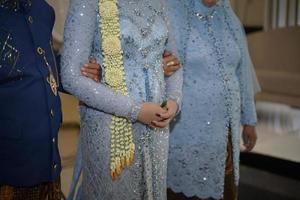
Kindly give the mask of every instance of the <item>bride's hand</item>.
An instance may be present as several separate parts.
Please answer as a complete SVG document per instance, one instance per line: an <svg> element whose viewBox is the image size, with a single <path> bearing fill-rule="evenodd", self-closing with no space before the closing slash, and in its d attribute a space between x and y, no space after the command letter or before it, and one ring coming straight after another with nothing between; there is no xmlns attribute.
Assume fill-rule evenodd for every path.
<svg viewBox="0 0 300 200"><path fill-rule="evenodd" d="M138 117L138 121L139 121L142 123L153 127L151 123L154 121L161 121L162 119L163 118L159 116L164 115L162 114L166 113L166 110L162 108L161 107L159 104L150 102L146 102L145 104L144 102L139 113Z"/></svg>
<svg viewBox="0 0 300 200"><path fill-rule="evenodd" d="M162 114L161 115L162 120L160 121L153 121L152 123L154 127L159 128L164 128L168 126L169 124L173 119L176 115L178 108L178 106L176 102L172 100L169 100L165 108L166 112Z"/></svg>

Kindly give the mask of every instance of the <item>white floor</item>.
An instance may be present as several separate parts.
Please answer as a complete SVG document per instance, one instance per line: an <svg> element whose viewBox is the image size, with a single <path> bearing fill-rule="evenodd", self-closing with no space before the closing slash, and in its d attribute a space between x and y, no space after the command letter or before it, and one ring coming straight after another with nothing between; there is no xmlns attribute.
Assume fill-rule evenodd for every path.
<svg viewBox="0 0 300 200"><path fill-rule="evenodd" d="M258 115L262 117L257 126L258 138L257 144L254 150L254 152L275 157L293 161L300 163L300 109L292 108L288 106L279 104L270 103L262 102L257 102Z"/></svg>

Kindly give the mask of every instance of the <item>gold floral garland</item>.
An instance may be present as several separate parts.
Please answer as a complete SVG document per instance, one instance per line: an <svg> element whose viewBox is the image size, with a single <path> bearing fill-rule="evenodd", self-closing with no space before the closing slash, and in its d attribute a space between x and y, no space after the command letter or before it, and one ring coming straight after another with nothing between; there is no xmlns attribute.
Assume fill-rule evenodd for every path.
<svg viewBox="0 0 300 200"><path fill-rule="evenodd" d="M105 79L110 88L115 91L120 92L124 95L128 95L128 89L127 91L123 59L123 54L120 37L120 23L118 5L118 0L99 0L99 13L101 21L100 31L102 36L102 52L104 59L103 61L105 69ZM132 124L125 118L114 116L113 115L110 127L110 162L111 176L114 181L125 167L130 165L134 158L135 146L133 141Z"/></svg>

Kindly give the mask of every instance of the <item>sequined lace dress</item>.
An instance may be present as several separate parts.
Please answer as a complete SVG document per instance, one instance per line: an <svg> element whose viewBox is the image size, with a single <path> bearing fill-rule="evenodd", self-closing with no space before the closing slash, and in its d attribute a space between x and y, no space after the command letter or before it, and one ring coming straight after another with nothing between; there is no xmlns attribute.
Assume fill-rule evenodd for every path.
<svg viewBox="0 0 300 200"><path fill-rule="evenodd" d="M169 129L152 129L135 121L143 101L148 101L160 103L167 99L172 99L180 104L181 92L182 73L180 70L170 78L165 78L162 69L162 54L166 48L173 48L171 37L163 1L159 0L119 0L120 23L121 31L120 35L122 44L126 80L129 96L124 96L107 88L105 77L102 77L102 82L98 84L80 75L80 67L87 61L89 56L94 56L103 68L102 46L99 28L101 20L98 10L98 0L72 0L65 28L65 43L62 59L62 82L65 89L77 97L87 105L80 108L81 124L81 135L78 153L78 162L76 167L75 174L82 168L82 185L78 195L78 199L91 200L166 200L166 177L169 133ZM135 146L135 158L132 164L123 171L116 181L112 181L110 174L110 127L112 115L124 117L133 122L133 134Z"/></svg>
<svg viewBox="0 0 300 200"><path fill-rule="evenodd" d="M231 9L227 0L220 0L218 6L207 8L198 0L169 0L169 4L176 34L184 62L183 104L181 114L171 130L168 169L168 185L174 192L182 192L187 196L197 196L201 198L208 198L221 199L223 195L226 151L228 132L230 126L232 137L235 180L236 185L239 179L240 124L256 125L256 114L254 104L251 71L251 63L245 43L245 37L240 24Z"/></svg>

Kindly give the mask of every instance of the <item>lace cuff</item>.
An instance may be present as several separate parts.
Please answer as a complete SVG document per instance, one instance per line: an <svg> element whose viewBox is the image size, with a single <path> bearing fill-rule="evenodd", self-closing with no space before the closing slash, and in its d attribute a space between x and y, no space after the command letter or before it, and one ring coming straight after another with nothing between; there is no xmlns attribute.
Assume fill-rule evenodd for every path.
<svg viewBox="0 0 300 200"><path fill-rule="evenodd" d="M131 107L130 111L128 115L128 119L133 123L135 123L137 121L139 112L140 112L142 106L142 102L134 102L132 106Z"/></svg>
<svg viewBox="0 0 300 200"><path fill-rule="evenodd" d="M172 100L176 102L178 107L176 114L177 115L181 110L182 104L182 100L181 93L179 92L175 92L168 94L168 95L167 99L170 100Z"/></svg>

